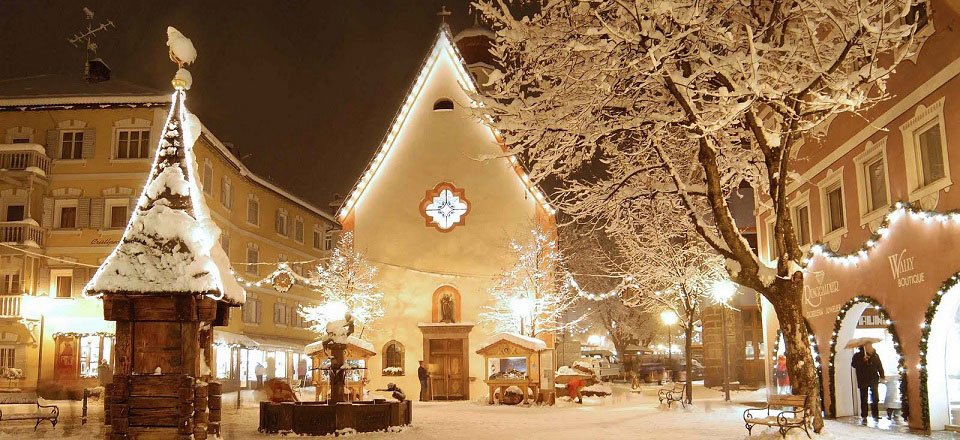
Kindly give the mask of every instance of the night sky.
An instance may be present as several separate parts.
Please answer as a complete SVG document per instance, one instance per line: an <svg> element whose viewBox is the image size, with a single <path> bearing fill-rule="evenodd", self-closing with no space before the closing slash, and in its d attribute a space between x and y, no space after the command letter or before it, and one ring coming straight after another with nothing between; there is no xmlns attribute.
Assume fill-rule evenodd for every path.
<svg viewBox="0 0 960 440"><path fill-rule="evenodd" d="M468 0L244 1L171 0L165 1L128 1L0 0L0 79L54 73L82 75L83 52L69 44L66 39L87 26L81 7L86 6L96 12L94 22L113 20L117 27L97 38L99 54L112 69L113 77L168 91L175 67L167 58L166 27L172 24L193 40L198 52L197 64L189 67L194 79L188 106L222 140L239 146L246 165L255 172L325 208L334 193L347 193L364 168L385 132L430 45L441 21L436 14L444 4L454 14L447 20L455 32L473 24Z"/></svg>

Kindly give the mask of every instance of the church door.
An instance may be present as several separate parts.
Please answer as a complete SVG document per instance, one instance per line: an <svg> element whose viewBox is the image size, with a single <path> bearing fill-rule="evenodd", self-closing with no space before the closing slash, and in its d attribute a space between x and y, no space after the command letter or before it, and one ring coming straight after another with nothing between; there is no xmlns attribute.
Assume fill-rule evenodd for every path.
<svg viewBox="0 0 960 440"><path fill-rule="evenodd" d="M433 365L431 375L433 390L433 398L437 400L461 400L466 398L466 379L465 364L462 339L434 339L429 341L430 345L430 358L429 363Z"/></svg>

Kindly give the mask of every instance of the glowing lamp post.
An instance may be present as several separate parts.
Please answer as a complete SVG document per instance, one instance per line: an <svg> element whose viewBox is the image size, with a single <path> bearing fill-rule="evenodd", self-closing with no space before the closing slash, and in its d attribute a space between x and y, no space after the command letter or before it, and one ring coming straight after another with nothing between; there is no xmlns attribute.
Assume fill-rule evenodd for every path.
<svg viewBox="0 0 960 440"><path fill-rule="evenodd" d="M672 339L673 325L677 323L679 318L675 312L671 310L666 310L660 313L661 320L668 328L668 359L672 362Z"/></svg>
<svg viewBox="0 0 960 440"><path fill-rule="evenodd" d="M510 302L510 308L519 318L520 322L519 331L521 335L525 335L524 330L525 327L524 322L524 317L532 316L535 306L533 299L526 297L515 297ZM532 321L531 324L531 336L535 336L533 334Z"/></svg>
<svg viewBox="0 0 960 440"><path fill-rule="evenodd" d="M714 300L721 306L722 354L722 371L724 395L725 401L730 401L729 378L727 331L726 310L729 306L729 302L737 291L737 285L727 279L714 284L712 291L712 295Z"/></svg>

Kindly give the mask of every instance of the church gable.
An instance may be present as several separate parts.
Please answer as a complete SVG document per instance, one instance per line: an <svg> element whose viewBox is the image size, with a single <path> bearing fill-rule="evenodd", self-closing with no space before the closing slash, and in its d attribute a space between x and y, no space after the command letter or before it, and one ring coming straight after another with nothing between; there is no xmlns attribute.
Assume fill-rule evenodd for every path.
<svg viewBox="0 0 960 440"><path fill-rule="evenodd" d="M467 70L465 62L454 44L448 27L444 25L440 29L433 45L389 130L367 168L338 212L338 217L346 229L351 229L358 205L367 202L366 198L372 187L383 184L382 173L403 174L404 164L396 162L415 162L426 168L433 161L442 175L452 162L471 154L470 159L490 168L504 166L511 170L510 177L522 186L522 196L536 201L537 209L542 216L551 217L554 213L540 190L530 183L513 156L501 159L481 160L504 153L493 129L477 121L463 106L473 105L469 95L478 89L474 79ZM412 140L408 132L428 130L434 139L451 141L446 145L433 145L403 146ZM462 133L465 129L472 138L467 145L455 145L456 140L446 136L452 132ZM430 187L447 184L452 194L457 191L454 179L435 181ZM452 153L461 157L448 157L446 161L441 160L445 153ZM453 219L452 223L463 223L461 219ZM425 120L444 121L432 124ZM425 216L425 220L430 223L430 216ZM408 172L419 173L408 168ZM398 151L403 149L419 151Z"/></svg>

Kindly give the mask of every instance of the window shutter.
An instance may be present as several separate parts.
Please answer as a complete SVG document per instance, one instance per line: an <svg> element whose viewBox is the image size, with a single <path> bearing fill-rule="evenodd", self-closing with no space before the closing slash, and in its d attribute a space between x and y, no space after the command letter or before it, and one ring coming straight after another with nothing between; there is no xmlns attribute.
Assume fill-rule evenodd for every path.
<svg viewBox="0 0 960 440"><path fill-rule="evenodd" d="M90 228L95 229L101 229L103 226L104 214L105 200L102 198L95 198L91 200L90 207Z"/></svg>
<svg viewBox="0 0 960 440"><path fill-rule="evenodd" d="M53 224L54 212L54 199L51 197L43 197L41 224L43 228L52 228Z"/></svg>
<svg viewBox="0 0 960 440"><path fill-rule="evenodd" d="M72 296L77 297L81 296L83 289L87 283L87 268L78 268L73 268L72 287Z"/></svg>
<svg viewBox="0 0 960 440"><path fill-rule="evenodd" d="M60 155L59 130L55 129L48 129L46 135L46 152L49 157L55 159L59 159Z"/></svg>
<svg viewBox="0 0 960 440"><path fill-rule="evenodd" d="M87 129L83 131L82 158L89 159L94 157L94 153L96 136L96 131L93 129Z"/></svg>
<svg viewBox="0 0 960 440"><path fill-rule="evenodd" d="M38 272L37 281L36 291L42 293L49 293L50 285L50 271L49 267L44 266L39 268Z"/></svg>
<svg viewBox="0 0 960 440"><path fill-rule="evenodd" d="M91 199L86 197L78 199L77 220L77 227L82 229L83 228L90 228L90 213Z"/></svg>

